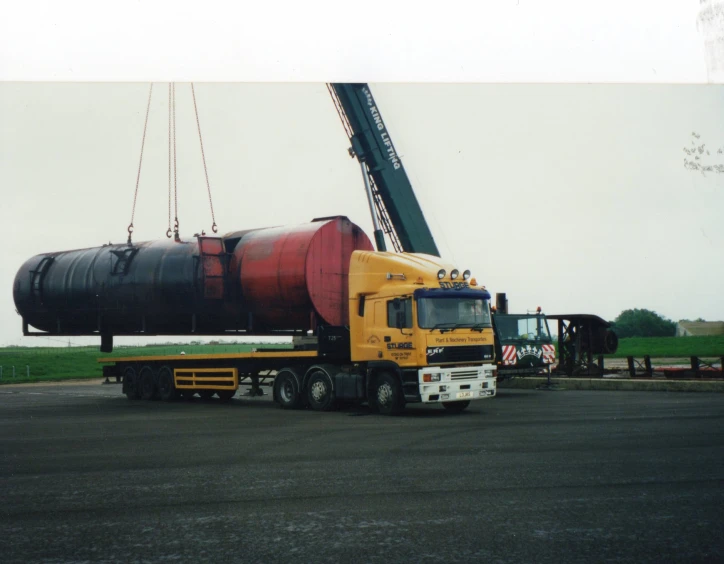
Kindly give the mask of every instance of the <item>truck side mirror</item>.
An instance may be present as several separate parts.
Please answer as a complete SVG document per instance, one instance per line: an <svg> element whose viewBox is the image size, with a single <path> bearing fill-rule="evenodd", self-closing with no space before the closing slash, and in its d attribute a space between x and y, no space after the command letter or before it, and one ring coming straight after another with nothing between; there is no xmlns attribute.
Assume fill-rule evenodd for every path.
<svg viewBox="0 0 724 564"><path fill-rule="evenodd" d="M395 327L399 329L400 329L404 328L405 324L405 312L403 311L398 311L396 312L395 321Z"/></svg>

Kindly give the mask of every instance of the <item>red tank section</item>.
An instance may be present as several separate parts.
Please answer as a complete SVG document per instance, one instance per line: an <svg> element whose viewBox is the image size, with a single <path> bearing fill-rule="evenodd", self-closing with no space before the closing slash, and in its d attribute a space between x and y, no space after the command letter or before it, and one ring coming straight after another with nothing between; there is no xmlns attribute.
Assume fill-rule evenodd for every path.
<svg viewBox="0 0 724 564"><path fill-rule="evenodd" d="M355 250L374 250L371 242L361 229L343 217L318 220L294 227L280 227L248 232L239 241L234 250L230 269L242 301L257 321L272 329L313 327L315 312L323 322L332 325L348 325L348 276L351 253Z"/></svg>

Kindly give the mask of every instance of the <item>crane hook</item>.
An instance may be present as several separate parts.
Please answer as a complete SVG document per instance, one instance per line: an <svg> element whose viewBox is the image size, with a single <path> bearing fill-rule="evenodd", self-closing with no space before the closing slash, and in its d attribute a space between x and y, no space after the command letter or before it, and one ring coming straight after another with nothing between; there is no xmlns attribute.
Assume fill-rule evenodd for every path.
<svg viewBox="0 0 724 564"><path fill-rule="evenodd" d="M128 238L127 243L129 246L132 245L132 239L133 227L133 223L130 223L127 229L128 233Z"/></svg>
<svg viewBox="0 0 724 564"><path fill-rule="evenodd" d="M217 225L214 221L212 228L213 233L217 233L218 232Z"/></svg>

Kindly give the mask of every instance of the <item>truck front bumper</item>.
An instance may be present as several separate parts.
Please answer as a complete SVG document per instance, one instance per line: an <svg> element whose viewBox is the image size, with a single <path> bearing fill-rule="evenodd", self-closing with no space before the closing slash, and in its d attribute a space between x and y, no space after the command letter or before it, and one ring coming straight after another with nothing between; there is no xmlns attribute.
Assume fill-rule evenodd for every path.
<svg viewBox="0 0 724 564"><path fill-rule="evenodd" d="M490 398L497 394L495 365L490 364L473 367L427 367L418 371L418 380L420 399L421 403L431 403L457 401L466 401Z"/></svg>

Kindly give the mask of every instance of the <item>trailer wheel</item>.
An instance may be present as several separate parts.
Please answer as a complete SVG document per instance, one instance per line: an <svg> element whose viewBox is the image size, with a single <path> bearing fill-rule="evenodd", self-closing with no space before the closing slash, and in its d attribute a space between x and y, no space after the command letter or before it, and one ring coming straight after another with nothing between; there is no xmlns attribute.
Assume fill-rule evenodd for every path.
<svg viewBox="0 0 724 564"><path fill-rule="evenodd" d="M142 400L150 400L157 396L156 387L154 380L154 370L149 366L147 365L142 367L138 375L139 387Z"/></svg>
<svg viewBox="0 0 724 564"><path fill-rule="evenodd" d="M222 402L227 402L231 400L236 393L236 392L235 388L234 390L218 390L216 393Z"/></svg>
<svg viewBox="0 0 724 564"><path fill-rule="evenodd" d="M299 382L294 372L290 369L282 369L276 374L274 382L274 398L282 409L298 409L304 406L304 398L301 392Z"/></svg>
<svg viewBox="0 0 724 564"><path fill-rule="evenodd" d="M164 366L159 370L158 379L158 389L161 400L166 401L172 401L178 398L178 393L175 387L173 372L170 367Z"/></svg>
<svg viewBox="0 0 724 564"><path fill-rule="evenodd" d="M402 411L404 404L401 386L399 380L387 372L382 372L377 375L374 390L374 403L381 414L386 415L397 415Z"/></svg>
<svg viewBox="0 0 724 564"><path fill-rule="evenodd" d="M138 385L138 380L135 368L132 366L126 366L123 371L123 388L123 392L129 400L133 400L140 399L140 393Z"/></svg>
<svg viewBox="0 0 724 564"><path fill-rule="evenodd" d="M335 396L331 379L329 375L321 367L314 367L312 371L307 383L307 394L308 402L311 408L318 411L328 411L334 406Z"/></svg>
<svg viewBox="0 0 724 564"><path fill-rule="evenodd" d="M470 402L469 400L466 401L442 402L443 407L448 411L455 413L460 413L466 409L469 406Z"/></svg>

